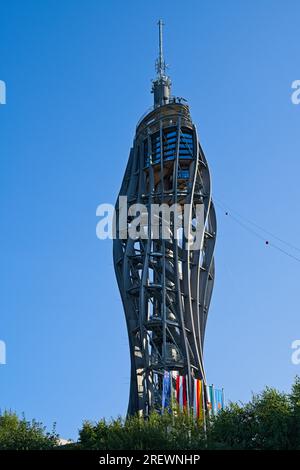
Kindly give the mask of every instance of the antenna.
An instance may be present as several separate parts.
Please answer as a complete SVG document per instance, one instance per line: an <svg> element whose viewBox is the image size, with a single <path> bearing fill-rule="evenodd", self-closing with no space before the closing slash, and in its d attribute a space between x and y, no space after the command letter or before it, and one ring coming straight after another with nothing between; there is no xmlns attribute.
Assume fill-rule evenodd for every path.
<svg viewBox="0 0 300 470"><path fill-rule="evenodd" d="M158 22L159 30L159 53L155 63L156 67L157 77L152 83L152 91L154 94L154 108L164 105L168 104L170 101L171 86L171 82L170 78L166 74L166 70L167 66L164 59L163 52L163 22L161 18Z"/></svg>
<svg viewBox="0 0 300 470"><path fill-rule="evenodd" d="M160 19L157 24L158 24L159 28L159 54L158 58L156 62L156 70L159 77L161 77L165 76L166 68L166 66L163 55L163 28L164 24L162 19Z"/></svg>

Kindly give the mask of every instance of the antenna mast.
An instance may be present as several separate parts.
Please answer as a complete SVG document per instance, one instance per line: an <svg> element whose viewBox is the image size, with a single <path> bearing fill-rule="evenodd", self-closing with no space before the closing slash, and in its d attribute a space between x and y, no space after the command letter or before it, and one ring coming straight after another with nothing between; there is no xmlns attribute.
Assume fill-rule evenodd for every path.
<svg viewBox="0 0 300 470"><path fill-rule="evenodd" d="M160 19L158 23L159 29L159 56L156 63L156 70L158 74L159 77L163 77L165 74L166 70L166 66L163 55L163 28L164 24L162 20Z"/></svg>
<svg viewBox="0 0 300 470"><path fill-rule="evenodd" d="M152 91L154 94L154 107L162 106L169 103L170 99L170 95L171 81L166 74L166 65L163 54L163 28L164 24L161 18L157 23L159 27L159 54L156 60L156 66L157 78L153 82Z"/></svg>

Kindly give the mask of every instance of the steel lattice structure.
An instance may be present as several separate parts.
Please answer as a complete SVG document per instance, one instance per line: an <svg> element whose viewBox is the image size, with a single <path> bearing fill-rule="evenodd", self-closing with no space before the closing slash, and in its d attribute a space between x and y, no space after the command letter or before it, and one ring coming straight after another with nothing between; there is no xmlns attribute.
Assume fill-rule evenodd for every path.
<svg viewBox="0 0 300 470"><path fill-rule="evenodd" d="M180 205L191 204L187 222L192 225L196 215L196 205L204 205L204 222L200 249L192 250L175 237L176 227L173 219L169 225L170 239L165 239L160 229L158 238L152 238L151 216L147 220L147 238L134 239L124 237L119 225L119 197L116 206L116 237L114 241L114 266L126 317L130 350L131 364L130 396L128 410L129 414L139 413L145 416L152 410L161 408L162 382L164 371L175 371L187 377L187 396L188 406L192 406L193 400L192 379L199 378L206 382L203 358L203 346L208 313L214 282L214 260L213 255L216 237L216 217L211 195L211 183L208 165L200 144L196 128L192 121L188 105L182 100L170 96L171 82L167 75L162 50L162 21L159 25L159 56L156 65L158 75L153 83L154 107L139 121L119 196L127 196L128 208L133 204L145 204L150 215L152 204ZM160 214L158 223L160 227L164 214ZM129 227L132 220L129 214L127 221Z"/></svg>

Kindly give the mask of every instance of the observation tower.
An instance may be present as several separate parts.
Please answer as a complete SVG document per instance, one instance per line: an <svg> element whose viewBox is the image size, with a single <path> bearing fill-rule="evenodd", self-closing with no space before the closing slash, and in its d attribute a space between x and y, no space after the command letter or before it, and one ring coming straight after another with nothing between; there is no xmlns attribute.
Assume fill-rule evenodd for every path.
<svg viewBox="0 0 300 470"><path fill-rule="evenodd" d="M214 284L215 268L213 256L216 238L216 217L211 195L211 180L208 164L200 143L196 127L192 120L187 102L181 98L173 97L171 91L171 80L167 74L163 51L163 22L159 20L159 50L156 62L156 78L152 81L153 105L137 124L136 132L116 206L116 235L113 246L114 266L126 318L130 351L131 366L130 390L128 415L139 414L146 417L152 410L161 410L163 395L163 380L166 371L170 373L172 387L176 388L176 376L185 377L187 407L192 409L194 401L193 380L198 379L206 383L203 353L203 347L208 313ZM163 210L153 216L153 207L171 208L175 205L183 210L181 218L192 230L196 225L200 234L200 245L192 250L187 236L179 228L174 216L169 217L166 230L167 211ZM128 234L133 222L132 208L146 207L148 216L140 223L142 236L133 239ZM120 196L127 199L125 227L121 228ZM197 207L202 215L202 223L197 221Z"/></svg>

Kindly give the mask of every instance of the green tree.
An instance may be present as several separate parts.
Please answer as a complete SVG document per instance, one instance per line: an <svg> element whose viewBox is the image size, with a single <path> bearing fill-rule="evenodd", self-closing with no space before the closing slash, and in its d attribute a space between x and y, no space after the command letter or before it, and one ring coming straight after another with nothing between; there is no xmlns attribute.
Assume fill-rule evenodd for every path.
<svg viewBox="0 0 300 470"><path fill-rule="evenodd" d="M232 403L212 420L209 432L209 446L212 448L235 449L245 449L256 450L263 449L267 450L274 449L288 449L292 448L291 430L292 416L292 410L289 396L267 387L261 394L254 395L251 401L244 405L240 405Z"/></svg>
<svg viewBox="0 0 300 470"><path fill-rule="evenodd" d="M300 450L300 378L296 377L295 383L293 384L292 389L290 396L290 399L292 411L292 426L291 437L292 445L294 449Z"/></svg>
<svg viewBox="0 0 300 470"><path fill-rule="evenodd" d="M58 436L55 431L55 425L51 433L47 432L45 428L42 424L34 420L30 422L26 420L24 416L21 420L15 413L5 411L4 413L0 415L0 450L30 450L53 449L57 444L58 440Z"/></svg>
<svg viewBox="0 0 300 470"><path fill-rule="evenodd" d="M142 419L136 416L125 420L120 418L110 421L102 420L95 424L85 422L80 432L79 447L83 449L122 450L132 450L136 449L149 450L217 449L270 450L300 449L300 379L296 378L290 394L282 393L272 388L267 388L259 394L253 395L252 399L246 404L231 403L215 417L207 420L207 428L204 434L203 422L195 420L192 416L177 410L172 414L166 413L160 414L154 413L147 419Z"/></svg>
<svg viewBox="0 0 300 470"><path fill-rule="evenodd" d="M202 424L186 413L177 412L173 414L166 413L161 414L153 413L146 419L142 419L137 416L131 417L126 420L120 418L109 421L102 420L97 423L93 424L89 422L85 422L79 434L79 444L80 448L88 449L107 450L145 450L200 449L206 446L204 433Z"/></svg>

